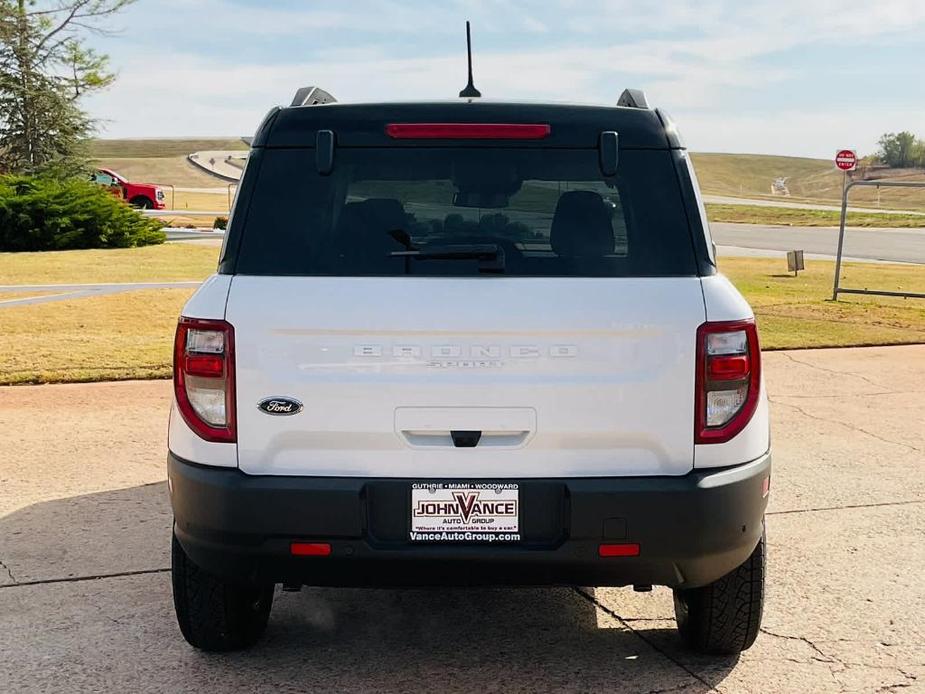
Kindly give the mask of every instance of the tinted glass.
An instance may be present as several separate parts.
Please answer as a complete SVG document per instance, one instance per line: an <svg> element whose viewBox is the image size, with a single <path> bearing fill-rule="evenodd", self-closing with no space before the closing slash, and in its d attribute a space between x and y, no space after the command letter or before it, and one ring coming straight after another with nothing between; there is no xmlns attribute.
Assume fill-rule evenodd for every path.
<svg viewBox="0 0 925 694"><path fill-rule="evenodd" d="M486 274L583 277L697 275L688 225L669 152L653 150L623 151L615 178L601 176L597 150L470 148L343 148L336 150L334 170L328 177L317 174L313 149L264 149L258 166L250 165L247 176L255 176L235 271L244 274L367 276L421 275L464 276Z"/></svg>

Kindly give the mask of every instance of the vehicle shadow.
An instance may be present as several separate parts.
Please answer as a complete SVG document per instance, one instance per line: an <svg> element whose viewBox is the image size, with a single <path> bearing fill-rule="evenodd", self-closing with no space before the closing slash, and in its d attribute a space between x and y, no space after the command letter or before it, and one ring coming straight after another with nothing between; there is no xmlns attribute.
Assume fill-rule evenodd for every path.
<svg viewBox="0 0 925 694"><path fill-rule="evenodd" d="M195 689L218 683L221 691L427 691L450 692L517 691L707 692L730 673L737 659L690 661L683 653L671 621L632 622L633 629L599 608L588 595L571 588L369 589L304 588L298 594L278 591L266 636L252 650L230 654L203 654L185 645L174 621L168 575L170 517L165 485L160 483L35 504L0 519L0 558L17 582L33 585L3 588L0 597L13 600L30 615L18 649L30 656L19 666L46 673L44 652L56 652L60 678L66 678L71 663L98 657L109 683L134 684L132 691L162 691L170 679ZM88 657L82 633L91 639L102 622L118 632L109 641L95 642L98 653ZM155 652L163 675L149 682L137 680ZM75 633L42 627L61 620L47 605L58 604ZM619 597L609 598L608 609L620 613ZM111 578L44 583L93 576Z"/></svg>

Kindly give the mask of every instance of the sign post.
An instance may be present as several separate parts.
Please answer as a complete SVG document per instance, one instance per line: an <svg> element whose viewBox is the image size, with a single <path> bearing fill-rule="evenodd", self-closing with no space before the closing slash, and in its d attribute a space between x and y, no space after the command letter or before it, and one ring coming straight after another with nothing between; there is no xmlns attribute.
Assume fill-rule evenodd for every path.
<svg viewBox="0 0 925 694"><path fill-rule="evenodd" d="M837 168L843 171L843 187L842 204L840 222L840 231L838 241L832 301L837 300L838 289L846 221L847 209L848 172L857 169L857 156L855 150L843 149L836 152L835 161Z"/></svg>

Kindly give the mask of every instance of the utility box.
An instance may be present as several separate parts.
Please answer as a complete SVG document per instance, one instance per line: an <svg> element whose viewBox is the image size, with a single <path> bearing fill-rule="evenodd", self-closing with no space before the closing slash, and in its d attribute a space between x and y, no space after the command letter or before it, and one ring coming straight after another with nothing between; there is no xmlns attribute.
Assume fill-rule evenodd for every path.
<svg viewBox="0 0 925 694"><path fill-rule="evenodd" d="M794 276L798 276L798 270L805 270L804 261L804 250L792 250L787 252L788 271L794 272Z"/></svg>

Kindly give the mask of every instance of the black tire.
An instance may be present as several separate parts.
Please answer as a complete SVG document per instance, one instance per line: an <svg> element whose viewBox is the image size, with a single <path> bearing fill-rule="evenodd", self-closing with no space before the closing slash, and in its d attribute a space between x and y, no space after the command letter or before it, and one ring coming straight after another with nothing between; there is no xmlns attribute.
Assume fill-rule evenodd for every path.
<svg viewBox="0 0 925 694"><path fill-rule="evenodd" d="M154 203L148 198L141 195L135 197L130 200L130 205L136 208L145 210L154 208Z"/></svg>
<svg viewBox="0 0 925 694"><path fill-rule="evenodd" d="M698 652L715 655L728 655L737 654L749 648L754 642L759 632L762 616L765 590L766 554L766 539L763 531L760 541L750 556L743 564L711 584L698 588L674 591L674 602L677 626L685 645Z"/></svg>
<svg viewBox="0 0 925 694"><path fill-rule="evenodd" d="M174 535L172 539L172 581L175 610L180 630L189 644L204 651L228 651L246 648L256 643L265 631L273 600L274 585L252 586L227 583L206 572L191 561Z"/></svg>

